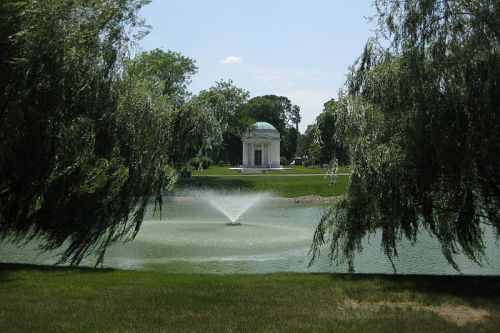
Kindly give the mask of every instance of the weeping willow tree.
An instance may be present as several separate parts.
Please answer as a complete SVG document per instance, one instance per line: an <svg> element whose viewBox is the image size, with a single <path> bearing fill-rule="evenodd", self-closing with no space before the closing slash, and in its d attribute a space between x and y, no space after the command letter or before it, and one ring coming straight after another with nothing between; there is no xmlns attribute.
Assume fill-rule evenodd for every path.
<svg viewBox="0 0 500 333"><path fill-rule="evenodd" d="M0 117L0 240L21 241L37 239L44 250L61 249L61 260L77 266L86 255L97 254L97 263L102 262L106 248L116 242L132 239L139 230L147 205L153 195L160 201L162 192L176 177L170 168L176 164L175 157L168 150L175 136L173 120L180 111L174 108L171 97L163 92L165 84L160 76L151 73L132 70L134 62L128 60L130 42L144 33L144 24L136 14L148 0L82 0L6 1L0 4ZM195 108L187 117L205 111Z"/></svg>
<svg viewBox="0 0 500 333"><path fill-rule="evenodd" d="M329 243L332 262L347 263L352 272L355 253L362 251L362 238L380 231L382 252L392 261L398 255L397 243L404 238L415 244L421 231L426 230L439 240L444 256L455 269L460 270L453 258L460 253L480 264L484 259L483 225L492 226L497 234L500 229L500 93L500 48L500 3L495 0L417 0L410 1L376 0L379 28L377 36L368 42L362 55L352 69L348 79L346 93L341 94L338 107L340 130L336 133L338 141L349 142L352 173L347 195L323 216L316 230L312 247L313 261L323 244Z"/></svg>

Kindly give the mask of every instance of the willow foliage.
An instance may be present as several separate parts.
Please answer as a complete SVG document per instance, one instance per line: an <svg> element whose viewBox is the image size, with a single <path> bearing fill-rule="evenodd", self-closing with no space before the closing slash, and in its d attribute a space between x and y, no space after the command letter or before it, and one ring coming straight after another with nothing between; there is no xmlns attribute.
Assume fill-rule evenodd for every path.
<svg viewBox="0 0 500 333"><path fill-rule="evenodd" d="M177 162L169 150L175 137L174 118L180 111L174 108L171 96L164 93L165 79L145 71L131 71L134 63L128 60L128 50L133 34L142 34L144 25L136 14L147 0L76 0L70 1L52 0L40 1L28 0L24 1L3 1L0 5L0 41L2 48L0 55L0 208L0 239L19 241L40 239L43 249L62 249L61 260L76 265L88 254L97 253L97 263L102 262L106 248L116 242L132 239L138 231L151 195L161 201L161 193L176 178L171 168ZM205 110L196 110L195 116Z"/></svg>
<svg viewBox="0 0 500 333"><path fill-rule="evenodd" d="M319 254L321 245L329 242L332 261L347 262L352 272L355 253L362 250L361 240L367 235L380 230L382 236L381 247L390 260L397 256L397 243L404 237L415 243L420 231L426 230L439 239L444 256L455 269L459 269L454 260L456 254L463 253L476 262L481 263L484 256L482 225L492 225L496 232L500 231L500 118L499 108L500 52L500 2L493 0L377 0L379 30L376 37L369 41L362 55L353 67L347 83L347 92L340 95L338 110L341 125L336 138L349 143L352 173L348 193L344 199L324 215L315 233L312 249L313 259Z"/></svg>

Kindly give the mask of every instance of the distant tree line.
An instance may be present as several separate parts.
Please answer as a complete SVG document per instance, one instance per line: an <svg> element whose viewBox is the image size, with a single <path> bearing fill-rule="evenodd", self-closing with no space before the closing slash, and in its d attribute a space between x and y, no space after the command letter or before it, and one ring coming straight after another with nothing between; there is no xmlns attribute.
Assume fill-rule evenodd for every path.
<svg viewBox="0 0 500 333"><path fill-rule="evenodd" d="M298 126L301 120L300 109L297 105L293 105L287 97L272 95L259 96L249 99L249 92L237 87L230 81L217 81L215 86L200 92L196 98L205 101L212 107L221 126L223 133L222 145L215 147L209 154L214 161L222 161L235 165L242 164L242 137L246 131L251 130L251 126L258 121L265 121L274 126L281 133L281 155L289 162L294 158L297 150L299 133Z"/></svg>

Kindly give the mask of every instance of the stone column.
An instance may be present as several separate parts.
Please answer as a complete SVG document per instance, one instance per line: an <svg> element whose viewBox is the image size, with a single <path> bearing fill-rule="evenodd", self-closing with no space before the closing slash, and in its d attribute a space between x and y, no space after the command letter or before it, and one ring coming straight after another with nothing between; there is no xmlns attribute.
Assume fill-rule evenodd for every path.
<svg viewBox="0 0 500 333"><path fill-rule="evenodd" d="M250 150L250 166L255 166L255 160L254 162L255 154L254 144L253 141L250 145L251 149Z"/></svg>
<svg viewBox="0 0 500 333"><path fill-rule="evenodd" d="M279 143L281 143L277 140L273 140L272 143L273 148L272 151L272 160L273 166L278 167L280 166L280 150Z"/></svg>
<svg viewBox="0 0 500 333"><path fill-rule="evenodd" d="M248 164L248 144L247 142L243 142L243 156L242 163L243 167L247 166Z"/></svg>
<svg viewBox="0 0 500 333"><path fill-rule="evenodd" d="M279 167L280 163L280 140L277 140L276 143L275 147L276 151L276 162Z"/></svg>
<svg viewBox="0 0 500 333"><path fill-rule="evenodd" d="M271 144L273 142L269 142L267 145L267 153L268 163L268 167L270 168L272 167L271 152L272 147Z"/></svg>

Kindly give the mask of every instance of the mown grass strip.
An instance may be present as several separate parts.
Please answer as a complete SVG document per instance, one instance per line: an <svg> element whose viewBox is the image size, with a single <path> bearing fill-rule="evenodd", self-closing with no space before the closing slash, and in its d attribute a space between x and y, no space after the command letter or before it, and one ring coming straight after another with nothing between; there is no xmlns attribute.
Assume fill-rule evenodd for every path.
<svg viewBox="0 0 500 333"><path fill-rule="evenodd" d="M497 332L500 327L500 281L497 277L435 276L411 276L299 274L241 275L224 276L177 274L173 275L150 272L57 268L11 265L0 265L0 332L108 331L149 332L177 332L182 331L205 332L225 331L248 332L307 332L311 331L352 332ZM485 309L490 315L480 322L470 322L460 327L454 322L431 311L421 310L428 306L437 306L447 304Z"/></svg>
<svg viewBox="0 0 500 333"><path fill-rule="evenodd" d="M180 179L177 185L177 189L207 189L234 190L236 189L256 192L263 191L270 191L282 197L294 197L310 195L321 196L336 196L345 194L349 177L347 176L338 176L335 184L330 184L330 178L322 176L299 176L275 176L271 177L265 176L243 176L237 177L197 176L190 179Z"/></svg>

